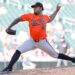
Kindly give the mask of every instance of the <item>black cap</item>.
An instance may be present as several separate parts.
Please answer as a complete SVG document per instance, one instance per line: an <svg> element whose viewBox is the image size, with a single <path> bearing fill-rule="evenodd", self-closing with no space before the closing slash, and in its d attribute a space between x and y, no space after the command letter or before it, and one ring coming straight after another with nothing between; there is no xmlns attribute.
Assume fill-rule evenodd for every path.
<svg viewBox="0 0 75 75"><path fill-rule="evenodd" d="M44 10L43 4L39 2L35 3L35 4L31 6L33 8L39 6L37 7L42 7L42 10Z"/></svg>

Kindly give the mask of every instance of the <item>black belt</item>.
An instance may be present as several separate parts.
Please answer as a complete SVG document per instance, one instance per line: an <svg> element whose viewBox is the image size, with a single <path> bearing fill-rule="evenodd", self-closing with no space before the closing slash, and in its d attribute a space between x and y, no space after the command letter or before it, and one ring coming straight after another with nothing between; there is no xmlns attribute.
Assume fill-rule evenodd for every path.
<svg viewBox="0 0 75 75"><path fill-rule="evenodd" d="M40 39L34 40L36 42L40 42L38 41L43 40L47 38L43 38L43 39L38 40Z"/></svg>

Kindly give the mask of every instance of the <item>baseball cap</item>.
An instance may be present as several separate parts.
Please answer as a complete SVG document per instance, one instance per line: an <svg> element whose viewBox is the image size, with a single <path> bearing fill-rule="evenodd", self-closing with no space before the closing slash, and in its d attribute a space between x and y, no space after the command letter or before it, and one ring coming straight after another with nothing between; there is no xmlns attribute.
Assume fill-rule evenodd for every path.
<svg viewBox="0 0 75 75"><path fill-rule="evenodd" d="M39 2L36 2L35 4L31 6L33 8L39 6L37 7L42 7L42 10L44 10L43 4Z"/></svg>

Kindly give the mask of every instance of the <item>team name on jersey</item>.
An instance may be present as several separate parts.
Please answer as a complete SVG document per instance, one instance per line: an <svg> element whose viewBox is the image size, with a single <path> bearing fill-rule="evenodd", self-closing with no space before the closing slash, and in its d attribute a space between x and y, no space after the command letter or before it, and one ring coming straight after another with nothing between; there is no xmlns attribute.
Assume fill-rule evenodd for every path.
<svg viewBox="0 0 75 75"><path fill-rule="evenodd" d="M39 21L40 20L36 20L32 19L31 21L31 25L34 26L40 25L44 25L48 22L47 21L43 19Z"/></svg>

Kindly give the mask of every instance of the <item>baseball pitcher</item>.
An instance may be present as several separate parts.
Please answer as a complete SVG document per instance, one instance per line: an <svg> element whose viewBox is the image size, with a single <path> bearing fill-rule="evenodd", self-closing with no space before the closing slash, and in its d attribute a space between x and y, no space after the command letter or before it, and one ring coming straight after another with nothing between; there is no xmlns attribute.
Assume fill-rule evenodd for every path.
<svg viewBox="0 0 75 75"><path fill-rule="evenodd" d="M11 29L13 26L20 22L28 21L29 23L30 34L30 38L28 40L24 41L24 43L18 48L17 49L13 56L12 56L11 60L6 68L5 68L0 72L3 73L8 73L13 71L13 66L15 63L19 58L21 54L22 53L32 50L36 49L37 48L38 48L44 51L51 56L53 56L55 58L67 60L74 62L75 62L75 58L74 57L70 57L61 53L58 54L49 43L47 39L46 28L46 24L54 20L55 17L59 11L61 7L58 3L56 10L53 14L49 16L44 14L43 13L44 8L42 3L38 2L36 3L35 4L31 6L33 8L34 12L34 13L23 14L23 15L13 21L10 25L6 30L7 33L13 35L17 34L16 33L16 30Z"/></svg>

